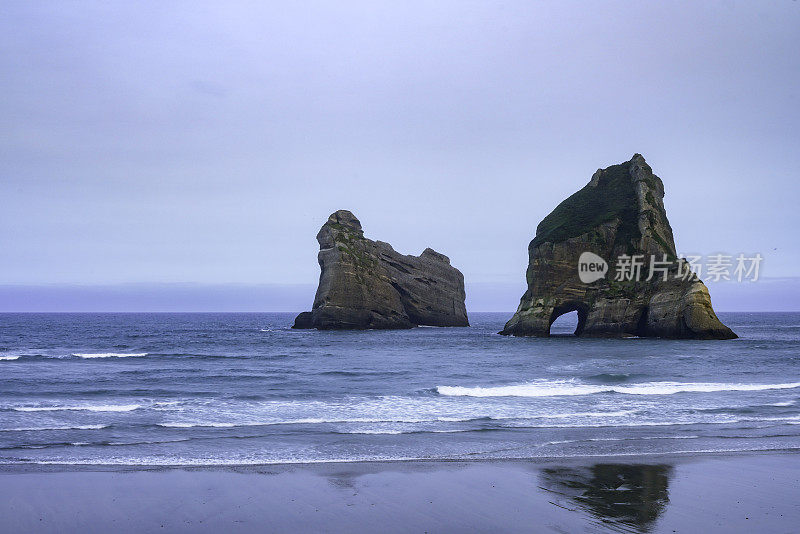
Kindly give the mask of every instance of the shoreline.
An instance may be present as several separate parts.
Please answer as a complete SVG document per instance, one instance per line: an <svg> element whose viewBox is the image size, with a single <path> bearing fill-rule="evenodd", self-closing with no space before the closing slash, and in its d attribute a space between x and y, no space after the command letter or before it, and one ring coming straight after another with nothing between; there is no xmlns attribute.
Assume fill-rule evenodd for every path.
<svg viewBox="0 0 800 534"><path fill-rule="evenodd" d="M648 464L697 462L705 459L771 456L797 456L800 460L800 449L775 448L775 449L728 451L692 451L648 454L636 453L611 455L552 456L492 458L411 458L351 460L353 459L265 463L147 464L81 463L30 463L0 464L0 475L20 473L109 472L121 471L130 472L155 472L180 470L193 471L209 471L258 472L265 469L285 471L295 469L323 469L327 467L355 466L374 467L402 465L410 466L417 465L421 466L457 464L506 464L547 465L624 464Z"/></svg>

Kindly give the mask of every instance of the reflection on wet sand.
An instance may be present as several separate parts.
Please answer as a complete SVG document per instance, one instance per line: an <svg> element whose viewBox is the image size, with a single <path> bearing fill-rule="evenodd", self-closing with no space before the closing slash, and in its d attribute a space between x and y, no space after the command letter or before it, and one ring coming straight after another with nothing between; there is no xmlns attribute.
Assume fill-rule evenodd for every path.
<svg viewBox="0 0 800 534"><path fill-rule="evenodd" d="M668 484L673 468L667 465L596 464L588 467L545 468L541 471L540 478L542 488L556 495L554 504L568 508L576 507L614 530L632 532L648 532L668 503Z"/></svg>

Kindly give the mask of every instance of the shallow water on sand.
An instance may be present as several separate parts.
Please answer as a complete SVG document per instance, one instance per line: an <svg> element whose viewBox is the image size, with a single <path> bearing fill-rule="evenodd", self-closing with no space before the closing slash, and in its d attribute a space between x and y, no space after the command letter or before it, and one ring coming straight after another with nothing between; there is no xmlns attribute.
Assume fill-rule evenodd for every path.
<svg viewBox="0 0 800 534"><path fill-rule="evenodd" d="M327 332L290 330L291 314L0 314L0 463L128 464L137 465L210 465L410 459L579 457L800 449L800 314L719 314L742 339L725 341L579 339L566 336L543 339L507 338L496 334L511 314L471 314L471 328L421 328L405 331ZM575 325L554 324L554 332L568 334Z"/></svg>

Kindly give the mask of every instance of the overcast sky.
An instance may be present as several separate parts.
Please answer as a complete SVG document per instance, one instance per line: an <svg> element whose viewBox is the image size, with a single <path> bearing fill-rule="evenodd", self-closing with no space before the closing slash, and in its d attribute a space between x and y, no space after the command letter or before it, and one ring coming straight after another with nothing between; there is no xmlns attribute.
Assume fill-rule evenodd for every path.
<svg viewBox="0 0 800 534"><path fill-rule="evenodd" d="M400 252L418 254L428 245L449 256L470 283L524 283L528 245L539 221L567 196L586 184L595 170L642 153L665 184L667 212L682 253L763 253L762 276L800 276L798 239L800 184L800 2L753 2L319 2L34 2L5 0L0 11L0 282L20 285L190 282L202 284L315 284L318 277L316 231L334 209L350 209L361 219L368 237L390 242Z"/></svg>

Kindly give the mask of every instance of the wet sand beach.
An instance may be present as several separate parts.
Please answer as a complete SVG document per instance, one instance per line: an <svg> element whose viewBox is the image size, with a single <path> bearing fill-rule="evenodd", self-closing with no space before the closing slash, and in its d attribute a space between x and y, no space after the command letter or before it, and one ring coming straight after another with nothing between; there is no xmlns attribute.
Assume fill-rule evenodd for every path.
<svg viewBox="0 0 800 534"><path fill-rule="evenodd" d="M341 463L188 469L101 469L6 467L0 476L3 497L0 501L0 532L554 532L796 532L800 521L800 454L764 453L720 456L603 458L544 461L521 461Z"/></svg>

